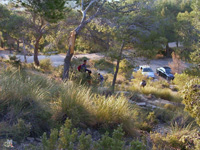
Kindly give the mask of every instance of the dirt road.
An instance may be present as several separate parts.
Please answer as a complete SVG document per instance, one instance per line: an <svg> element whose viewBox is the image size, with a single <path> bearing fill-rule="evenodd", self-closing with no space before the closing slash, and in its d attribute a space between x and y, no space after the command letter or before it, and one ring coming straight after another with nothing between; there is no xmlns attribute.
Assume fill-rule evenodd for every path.
<svg viewBox="0 0 200 150"><path fill-rule="evenodd" d="M168 58L160 59L155 59L148 61L142 58L132 58L136 60L135 61L136 65L148 65L152 68L155 73L156 69L157 68L163 66L168 66L168 64L172 62L172 59ZM58 55L53 55L49 56L41 55L38 56L39 60L45 59L48 58L52 61L53 66L56 66L63 65L65 56L64 54L56 54ZM99 53L94 53L92 54L82 54L74 55L74 58L79 58L86 57L91 60L105 59L105 56ZM2 57L6 59L9 59L9 51L0 51L0 57ZM32 63L33 61L33 56L27 56L27 59L28 63ZM22 55L16 55L23 63L24 61L24 56ZM190 65L186 63L187 67L188 66Z"/></svg>

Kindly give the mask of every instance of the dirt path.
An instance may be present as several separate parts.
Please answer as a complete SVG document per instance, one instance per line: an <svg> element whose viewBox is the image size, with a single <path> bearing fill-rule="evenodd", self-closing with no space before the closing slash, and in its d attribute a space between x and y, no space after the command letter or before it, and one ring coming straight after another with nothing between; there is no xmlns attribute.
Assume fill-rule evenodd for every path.
<svg viewBox="0 0 200 150"><path fill-rule="evenodd" d="M136 63L136 65L144 65L148 64L153 70L155 72L156 72L156 68L163 66L168 66L168 64L172 62L172 59L168 58L159 59L155 59L148 61L143 58L134 58ZM55 66L63 65L64 60L65 56L64 54L56 54L58 55L53 55L49 56L41 55L38 56L39 60L45 59L48 58L52 61L54 67ZM74 55L74 58L79 58L86 57L91 60L96 60L105 58L106 57L102 54L98 53L94 53L90 54L80 54ZM9 51L2 51L1 49L0 53L0 57L4 57L5 59L9 59ZM33 56L27 56L27 59L28 63L32 63L33 61ZM24 56L22 55L16 55L23 63L24 61ZM186 63L187 67L188 66L190 65Z"/></svg>
<svg viewBox="0 0 200 150"><path fill-rule="evenodd" d="M56 55L47 56L43 55L39 55L38 58L40 60L48 58L52 61L54 67L55 66L63 65L65 56L64 54L58 54ZM97 60L105 57L102 54L98 53L94 53L92 54L82 54L74 55L74 58L78 58L87 57L89 59L93 60ZM2 57L6 59L9 59L9 55L10 55L9 51L0 51L0 57ZM28 63L32 63L33 61L33 56L27 56L27 61ZM24 56L22 55L16 55L23 63L24 61Z"/></svg>

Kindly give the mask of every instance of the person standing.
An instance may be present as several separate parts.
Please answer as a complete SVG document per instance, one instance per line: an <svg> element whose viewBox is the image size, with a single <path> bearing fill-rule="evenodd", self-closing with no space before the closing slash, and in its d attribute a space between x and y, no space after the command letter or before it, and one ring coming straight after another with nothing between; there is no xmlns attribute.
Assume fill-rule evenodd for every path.
<svg viewBox="0 0 200 150"><path fill-rule="evenodd" d="M102 75L99 73L98 73L100 85L103 86L103 83L104 79L103 75Z"/></svg>

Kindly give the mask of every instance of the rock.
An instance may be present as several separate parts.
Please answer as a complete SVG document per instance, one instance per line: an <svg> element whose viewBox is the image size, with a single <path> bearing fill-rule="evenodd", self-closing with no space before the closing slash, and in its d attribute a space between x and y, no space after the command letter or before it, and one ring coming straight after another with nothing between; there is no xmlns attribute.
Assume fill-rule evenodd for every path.
<svg viewBox="0 0 200 150"><path fill-rule="evenodd" d="M90 129L88 127L86 132L89 136L89 134L92 135L92 133Z"/></svg>
<svg viewBox="0 0 200 150"><path fill-rule="evenodd" d="M130 100L129 99L129 103L134 104L136 104L134 101Z"/></svg>
<svg viewBox="0 0 200 150"><path fill-rule="evenodd" d="M135 103L139 106L146 106L146 102L139 102L141 103Z"/></svg>
<svg viewBox="0 0 200 150"><path fill-rule="evenodd" d="M125 94L123 95L127 94L127 95L131 92L125 91L117 91L114 93L119 94Z"/></svg>
<svg viewBox="0 0 200 150"><path fill-rule="evenodd" d="M43 141L39 138L36 138L34 139L38 142L42 142Z"/></svg>
<svg viewBox="0 0 200 150"><path fill-rule="evenodd" d="M153 109L158 108L160 108L154 105L148 104L147 104L147 107L151 107Z"/></svg>
<svg viewBox="0 0 200 150"><path fill-rule="evenodd" d="M27 137L27 140L31 142L31 143L34 142L34 138L30 137Z"/></svg>
<svg viewBox="0 0 200 150"><path fill-rule="evenodd" d="M93 134L93 139L96 141L100 139L101 137L100 133L98 131L94 131Z"/></svg>

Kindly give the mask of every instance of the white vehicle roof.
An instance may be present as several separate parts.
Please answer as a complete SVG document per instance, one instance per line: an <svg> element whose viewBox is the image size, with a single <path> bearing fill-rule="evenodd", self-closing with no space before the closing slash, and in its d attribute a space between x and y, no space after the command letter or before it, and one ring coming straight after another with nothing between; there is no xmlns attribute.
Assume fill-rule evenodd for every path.
<svg viewBox="0 0 200 150"><path fill-rule="evenodd" d="M150 68L150 66L148 65L142 65L138 67L141 68L141 67L144 68Z"/></svg>

